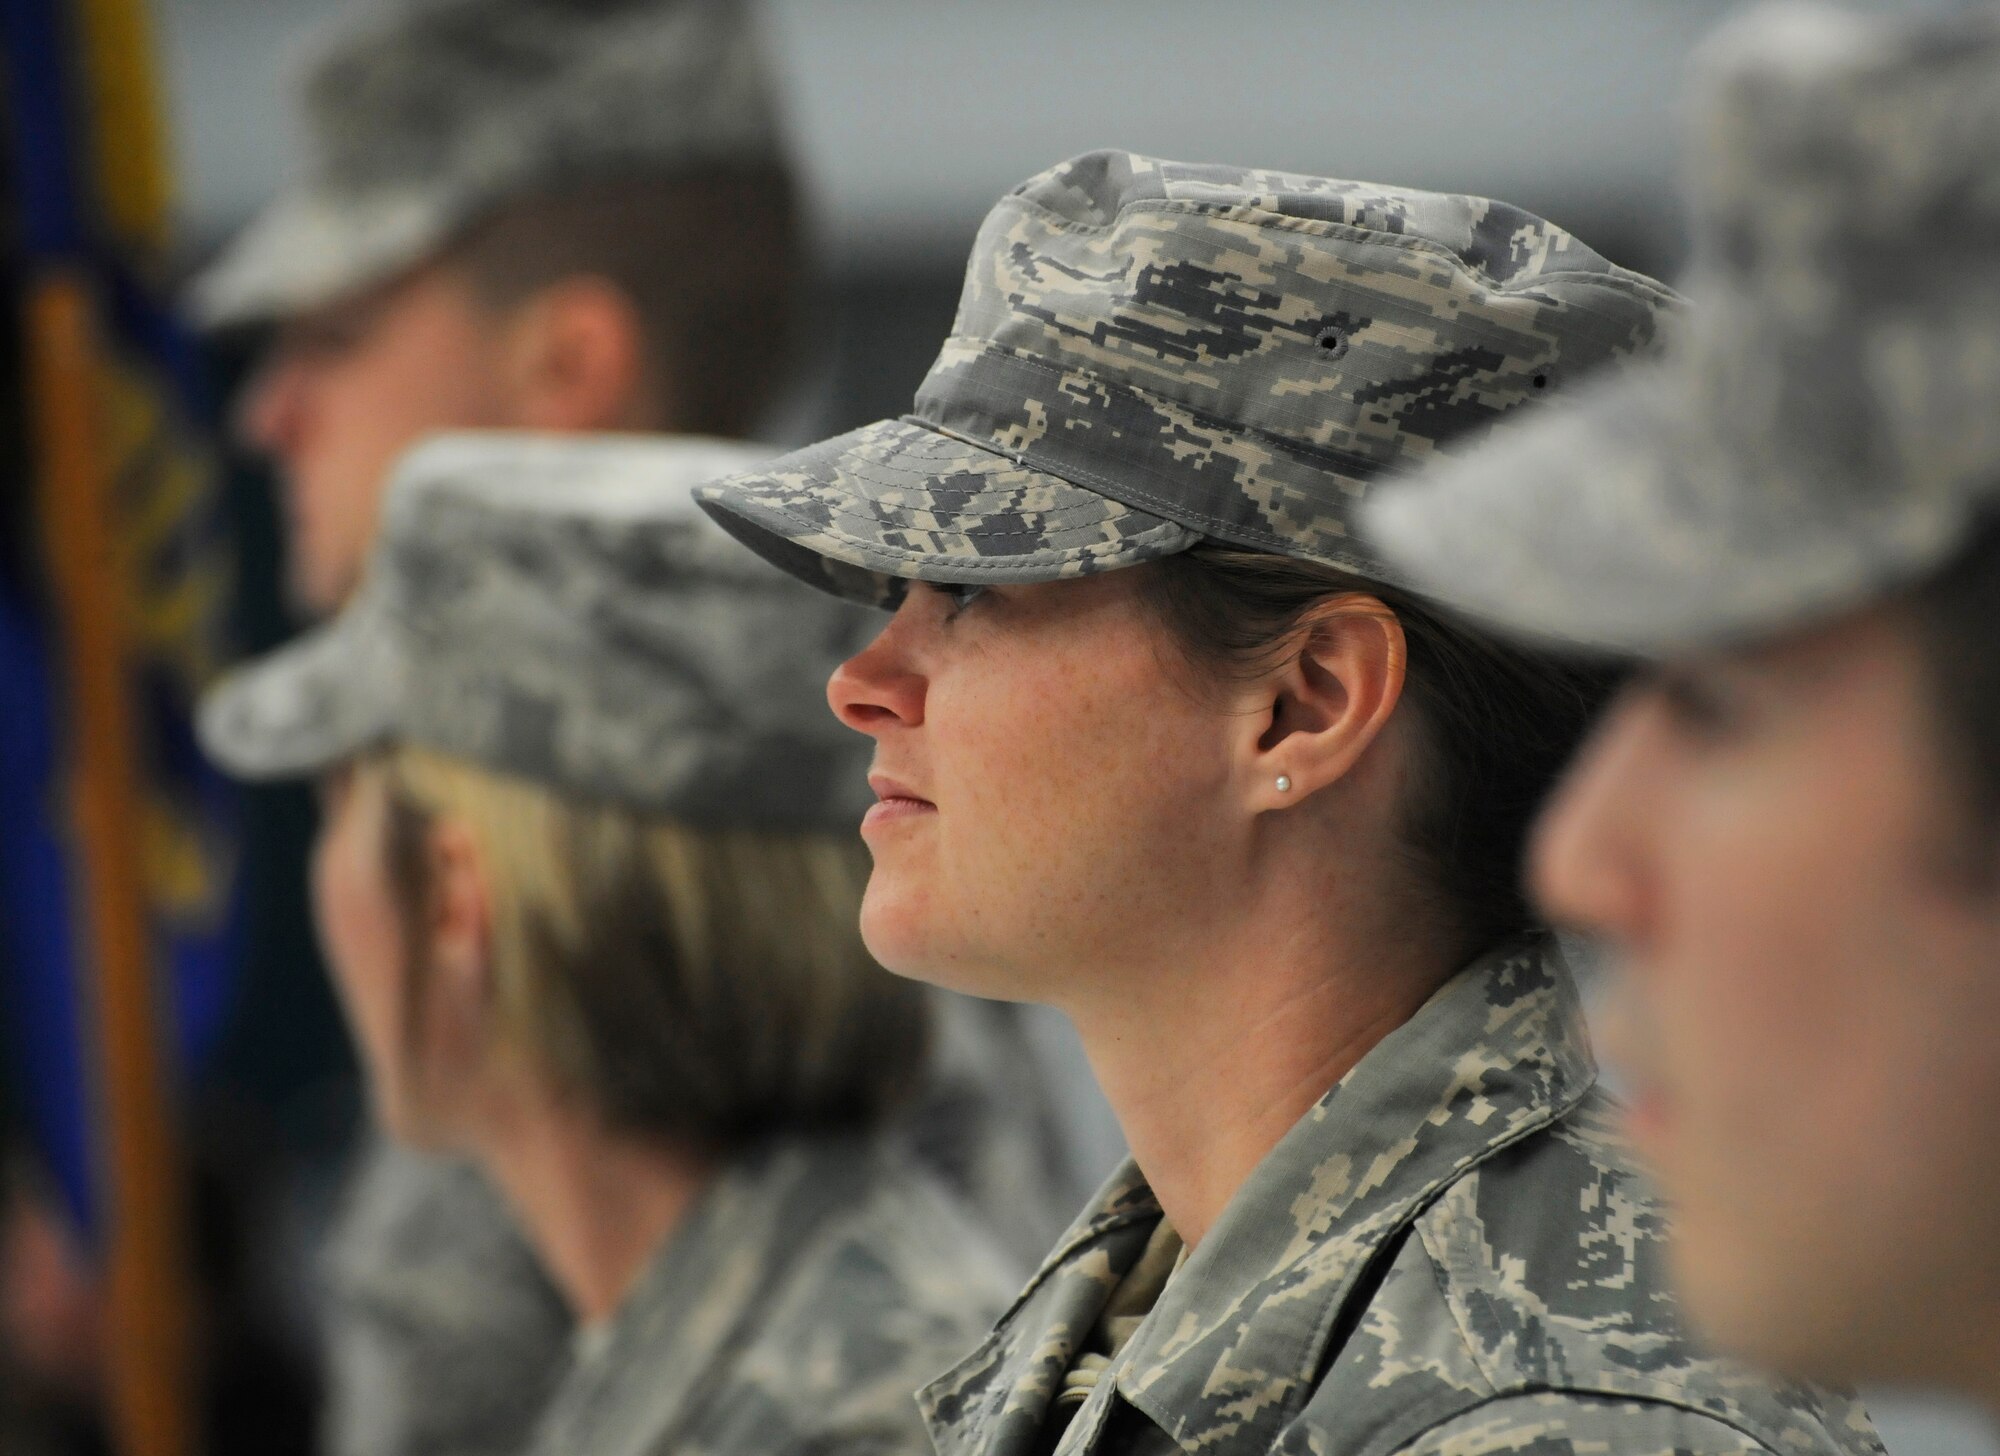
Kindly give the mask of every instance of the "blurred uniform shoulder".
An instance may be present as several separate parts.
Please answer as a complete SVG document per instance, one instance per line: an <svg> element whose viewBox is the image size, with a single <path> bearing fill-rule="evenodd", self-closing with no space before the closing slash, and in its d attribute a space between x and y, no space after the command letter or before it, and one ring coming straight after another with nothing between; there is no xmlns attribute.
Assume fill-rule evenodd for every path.
<svg viewBox="0 0 2000 1456"><path fill-rule="evenodd" d="M1615 1107L1595 1089L1574 1110L1542 1132L1500 1150L1443 1190L1387 1255L1378 1290L1281 1447L1288 1452L1361 1456L1477 1456L1498 1452L1765 1453L1781 1456L1885 1456L1861 1403L1849 1394L1777 1379L1698 1349L1686 1336L1665 1265L1667 1221L1655 1193L1633 1166L1614 1125Z"/></svg>
<svg viewBox="0 0 2000 1456"><path fill-rule="evenodd" d="M323 1449L332 1456L499 1456L522 1449L567 1364L571 1316L495 1189L477 1170L464 1163L405 1152L379 1140L368 1145L337 1218L327 1253L327 1393L323 1417Z"/></svg>
<svg viewBox="0 0 2000 1456"><path fill-rule="evenodd" d="M573 1370L543 1423L533 1450L575 1456L701 1451L712 1456L778 1456L787 1452L930 1455L913 1392L985 1333L1018 1286L1019 1272L945 1187L887 1139L815 1138L783 1143L731 1168L665 1246L635 1290Z"/></svg>
<svg viewBox="0 0 2000 1456"><path fill-rule="evenodd" d="M834 1449L904 1450L931 1456L916 1404L916 1390L985 1337L1026 1280L1026 1271L942 1181L900 1150L884 1146L866 1155L867 1187L826 1219L773 1295L764 1322L740 1364L747 1383L775 1391L803 1445L819 1451Z"/></svg>

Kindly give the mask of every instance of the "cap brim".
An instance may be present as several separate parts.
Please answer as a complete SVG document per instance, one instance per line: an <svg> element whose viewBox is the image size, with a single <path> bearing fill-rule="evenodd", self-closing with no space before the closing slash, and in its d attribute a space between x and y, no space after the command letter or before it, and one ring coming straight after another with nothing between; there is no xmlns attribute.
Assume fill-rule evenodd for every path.
<svg viewBox="0 0 2000 1456"><path fill-rule="evenodd" d="M756 472L731 477L697 488L696 498L725 528L772 563L809 583L856 600L887 606L900 598L903 582L998 584L1055 581L1124 567L1183 551L1200 539L1198 533L934 427L906 419L879 422L777 459Z"/></svg>
<svg viewBox="0 0 2000 1456"><path fill-rule="evenodd" d="M201 746L216 764L235 777L256 781L309 776L390 739L405 675L403 663L381 614L358 602L333 622L312 630L290 644L228 673L201 701L195 724Z"/></svg>
<svg viewBox="0 0 2000 1456"><path fill-rule="evenodd" d="M1835 614L1921 572L1949 552L1962 524L1938 519L1935 508L1887 494L1866 501L1822 497L1808 480L1786 478L1765 453L1734 441L1673 365L1635 369L1565 405L1548 406L1534 419L1504 427L1469 453L1381 491L1365 506L1365 533L1423 592L1488 623L1540 641L1646 656L1764 637Z"/></svg>
<svg viewBox="0 0 2000 1456"><path fill-rule="evenodd" d="M317 307L386 280L418 261L449 235L455 214L447 200L410 193L343 198L309 188L283 195L258 216L190 286L188 298L192 314L205 329L224 329L268 322Z"/></svg>

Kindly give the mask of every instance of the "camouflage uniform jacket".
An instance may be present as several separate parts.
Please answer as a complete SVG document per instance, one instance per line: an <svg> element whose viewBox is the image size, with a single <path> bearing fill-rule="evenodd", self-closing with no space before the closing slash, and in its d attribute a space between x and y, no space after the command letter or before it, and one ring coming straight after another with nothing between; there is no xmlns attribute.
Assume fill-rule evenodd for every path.
<svg viewBox="0 0 2000 1456"><path fill-rule="evenodd" d="M320 1444L325 1456L501 1456L520 1449L557 1386L572 1320L567 1306L519 1232L503 1201L478 1168L459 1160L416 1154L371 1137L332 1231L327 1253L326 1386Z"/></svg>
<svg viewBox="0 0 2000 1456"><path fill-rule="evenodd" d="M327 1379L322 1442L328 1456L503 1456L521 1450L563 1373L572 1320L500 1196L476 1169L455 1161L410 1153L373 1140L334 1227L328 1270ZM1057 1067L1030 1044L1017 1007L938 992L935 998L937 1049L926 1085L887 1133L961 1198L1018 1269L1032 1267L1085 1196L1069 1169L1050 1084ZM939 1369L987 1329L982 1319L936 1362Z"/></svg>
<svg viewBox="0 0 2000 1456"><path fill-rule="evenodd" d="M1574 987L1556 952L1535 947L1485 958L1454 979L1335 1086L1264 1159L1175 1277L1053 1447L1057 1453L1281 1453L1285 1456L1472 1456L1493 1452L1609 1456L1631 1453L1882 1453L1865 1414L1851 1398L1772 1382L1691 1349L1663 1281L1663 1214L1609 1130ZM1030 1456L1048 1448L1047 1406L1108 1298L1163 1215L1141 1174L1128 1164L1076 1223L985 1344L921 1395L939 1456Z"/></svg>
<svg viewBox="0 0 2000 1456"><path fill-rule="evenodd" d="M913 1393L988 1328L1018 1281L1017 1272L964 1216L940 1185L887 1143L827 1137L781 1143L739 1161L708 1190L664 1246L611 1320L580 1353L528 1447L539 1456L720 1456L931 1456Z"/></svg>

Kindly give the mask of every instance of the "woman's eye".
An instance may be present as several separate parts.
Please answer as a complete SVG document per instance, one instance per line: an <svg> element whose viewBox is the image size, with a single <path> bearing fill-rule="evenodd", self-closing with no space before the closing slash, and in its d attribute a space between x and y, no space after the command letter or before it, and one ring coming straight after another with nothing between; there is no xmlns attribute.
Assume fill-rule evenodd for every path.
<svg viewBox="0 0 2000 1456"><path fill-rule="evenodd" d="M989 590L983 585L963 583L938 583L934 588L949 604L949 616L956 616Z"/></svg>
<svg viewBox="0 0 2000 1456"><path fill-rule="evenodd" d="M336 358L352 352L365 337L366 329L358 322L344 321L317 321L295 325L285 333L281 341L282 352L293 357L316 360Z"/></svg>
<svg viewBox="0 0 2000 1456"><path fill-rule="evenodd" d="M1714 739L1725 736L1738 726L1743 710L1738 694L1714 675L1669 668L1656 673L1652 684L1674 722L1683 730L1701 738Z"/></svg>

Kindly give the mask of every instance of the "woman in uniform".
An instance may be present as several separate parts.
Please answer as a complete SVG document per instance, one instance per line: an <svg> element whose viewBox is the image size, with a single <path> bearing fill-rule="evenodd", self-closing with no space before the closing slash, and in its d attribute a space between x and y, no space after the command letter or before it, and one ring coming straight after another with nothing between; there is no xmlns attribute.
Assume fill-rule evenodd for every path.
<svg viewBox="0 0 2000 1456"><path fill-rule="evenodd" d="M228 679L203 706L203 739L221 763L244 776L317 775L325 809L312 872L315 915L380 1120L399 1140L468 1155L505 1194L579 1323L576 1357L530 1447L552 1453L923 1452L926 1442L909 1393L987 1326L1011 1286L1005 1263L941 1188L877 1134L920 1077L927 1043L924 999L872 964L852 923L865 871L851 842L853 755L822 722L817 683L851 635L842 613L740 553L692 508L685 445L491 439L448 439L419 451L402 471L364 589L333 623ZM482 1372L471 1369L440 1400L476 1397Z"/></svg>
<svg viewBox="0 0 2000 1456"><path fill-rule="evenodd" d="M1486 200L1101 152L1053 168L1000 201L976 242L956 323L910 414L819 444L697 492L722 522L768 559L894 616L830 681L835 714L874 741L863 936L890 969L971 992L1054 1004L1073 1018L1133 1151L990 1338L923 1396L942 1456L1102 1452L1875 1451L1864 1415L1842 1397L1772 1385L1688 1347L1660 1283L1661 1214L1608 1131L1570 973L1522 898L1517 867L1527 820L1603 697L1606 674L1497 643L1405 589L1349 531L1356 506L1388 476L1621 356L1650 351L1677 309L1673 295L1536 217Z"/></svg>

